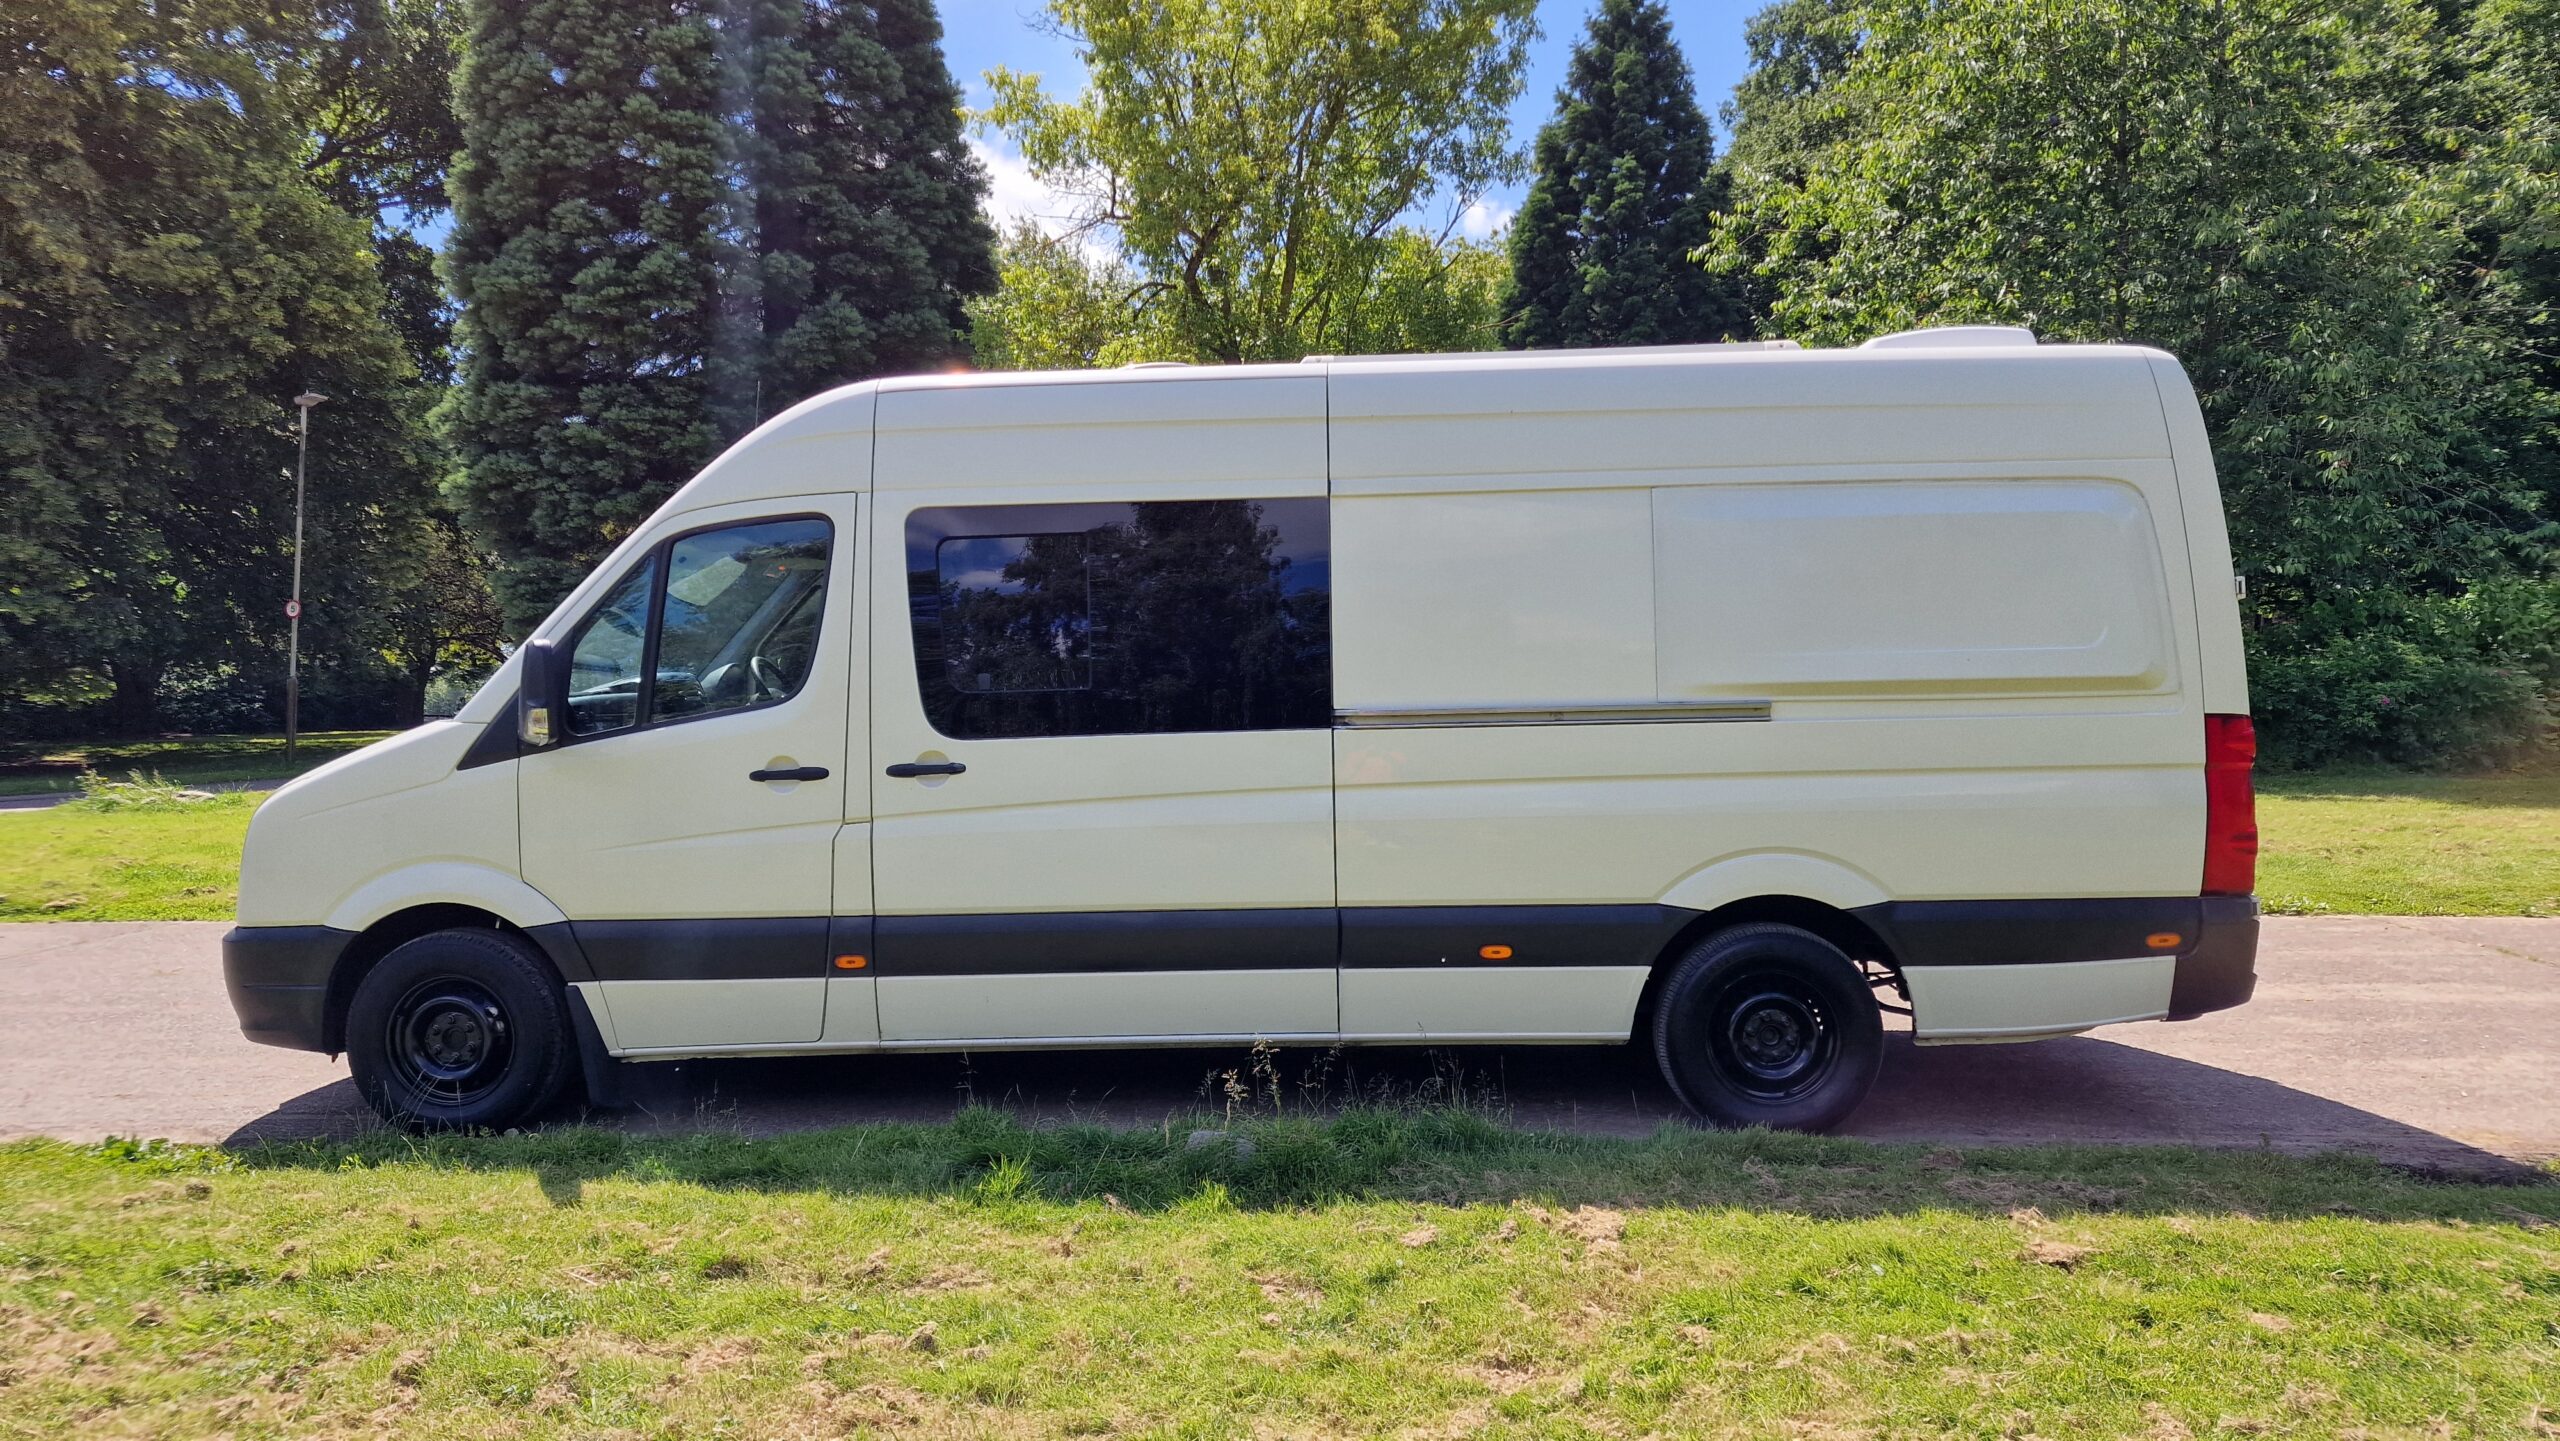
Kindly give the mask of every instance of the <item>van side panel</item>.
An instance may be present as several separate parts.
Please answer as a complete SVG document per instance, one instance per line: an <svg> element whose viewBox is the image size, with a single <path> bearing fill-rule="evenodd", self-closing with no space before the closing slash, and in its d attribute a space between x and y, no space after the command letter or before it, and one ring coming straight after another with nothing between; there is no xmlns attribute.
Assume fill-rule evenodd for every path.
<svg viewBox="0 0 2560 1441"><path fill-rule="evenodd" d="M1754 357L1754 362L1577 363L1531 373L1334 368L1337 670L1337 843L1342 907L1546 906L1605 916L1633 903L1705 902L1718 877L1803 872L1860 901L2194 896L2201 859L2203 807L2196 615L2178 481L2148 364L2138 353L2046 351L1974 359ZM1345 1035L1545 1033L1568 987L1488 987L1485 968L1356 973L1345 963ZM1967 1022L1963 981L1935 988L1923 1011L1949 1010L1949 1034L2008 1029L1998 1016Z"/></svg>

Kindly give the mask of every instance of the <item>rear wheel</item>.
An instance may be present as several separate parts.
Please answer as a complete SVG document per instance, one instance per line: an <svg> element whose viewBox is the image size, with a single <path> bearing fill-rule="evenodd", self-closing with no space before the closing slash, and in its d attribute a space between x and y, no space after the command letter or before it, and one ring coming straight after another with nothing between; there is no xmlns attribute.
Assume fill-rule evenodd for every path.
<svg viewBox="0 0 2560 1441"><path fill-rule="evenodd" d="M351 1070L361 1095L385 1121L419 1130L508 1127L538 1112L559 1096L574 1059L563 994L546 965L522 940L496 930L452 930L433 933L398 947L363 979L349 1007L346 1035Z"/></svg>
<svg viewBox="0 0 2560 1441"><path fill-rule="evenodd" d="M1750 924L1713 934L1676 961L1657 999L1653 1020L1655 1057L1669 1085L1692 1110L1715 1125L1822 1131L1843 1120L1870 1091L1880 1065L1883 1026L1862 971L1841 950L1810 932L1778 924Z"/></svg>

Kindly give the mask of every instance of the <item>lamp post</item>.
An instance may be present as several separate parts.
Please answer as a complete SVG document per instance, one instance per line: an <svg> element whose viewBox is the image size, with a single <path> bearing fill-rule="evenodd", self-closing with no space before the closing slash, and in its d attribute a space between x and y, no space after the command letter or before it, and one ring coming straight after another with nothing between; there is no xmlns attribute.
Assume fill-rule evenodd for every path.
<svg viewBox="0 0 2560 1441"><path fill-rule="evenodd" d="M289 636L288 682L286 716L287 732L286 760L292 762L298 743L299 645L303 548L305 483L311 410L328 397L308 390L292 399L299 410L299 435L296 474L296 490L291 597L288 604Z"/></svg>

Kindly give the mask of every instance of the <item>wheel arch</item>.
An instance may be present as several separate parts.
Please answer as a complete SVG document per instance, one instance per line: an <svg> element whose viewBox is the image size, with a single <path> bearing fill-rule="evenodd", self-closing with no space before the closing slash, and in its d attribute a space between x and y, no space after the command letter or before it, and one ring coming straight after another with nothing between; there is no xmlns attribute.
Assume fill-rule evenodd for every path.
<svg viewBox="0 0 2560 1441"><path fill-rule="evenodd" d="M326 1052L337 1055L345 1050L346 1022L356 992L366 976L391 952L415 939L444 930L495 930L526 940L554 979L565 986L576 960L559 955L545 937L490 910L461 902L439 901L414 905L384 916L356 934L331 968L324 1005L323 1035Z"/></svg>
<svg viewBox="0 0 2560 1441"><path fill-rule="evenodd" d="M1676 932L1654 957L1631 1020L1630 1041L1645 1043L1660 988L1678 960L1709 935L1740 925L1759 923L1787 924L1822 938L1858 962L1872 962L1885 968L1900 983L1900 963L1882 937L1863 920L1846 908L1797 894L1766 894L1734 899L1698 915Z"/></svg>

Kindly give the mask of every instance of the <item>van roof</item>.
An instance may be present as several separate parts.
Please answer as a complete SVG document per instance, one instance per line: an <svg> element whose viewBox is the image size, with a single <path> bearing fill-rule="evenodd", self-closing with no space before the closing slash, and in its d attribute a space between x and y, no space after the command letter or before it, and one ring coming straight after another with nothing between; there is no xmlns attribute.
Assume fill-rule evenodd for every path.
<svg viewBox="0 0 2560 1441"><path fill-rule="evenodd" d="M1112 388L1114 424L1250 422L1325 415L1335 428L1401 417L1481 418L1487 435L1551 416L1761 412L1802 430L1810 411L1832 409L1916 418L1936 411L1946 423L1925 427L1940 438L1904 457L1913 461L2007 460L2004 432L2045 458L2060 458L2053 427L2025 422L2060 409L2124 419L2094 435L2075 421L2071 454L2168 454L2150 365L2161 353L2130 345L2043 345L2020 327L1964 326L1896 333L1847 349L1807 349L1785 340L1671 346L1307 358L1294 364L1210 365L1156 362L1114 369L1041 372L951 372L880 378L826 391L778 414L725 451L669 502L674 509L869 487L868 466L847 467L847 451L868 455L896 435L1094 426L1097 387ZM1878 433L1911 436L1887 422ZM1334 469L1347 458L1337 437Z"/></svg>

